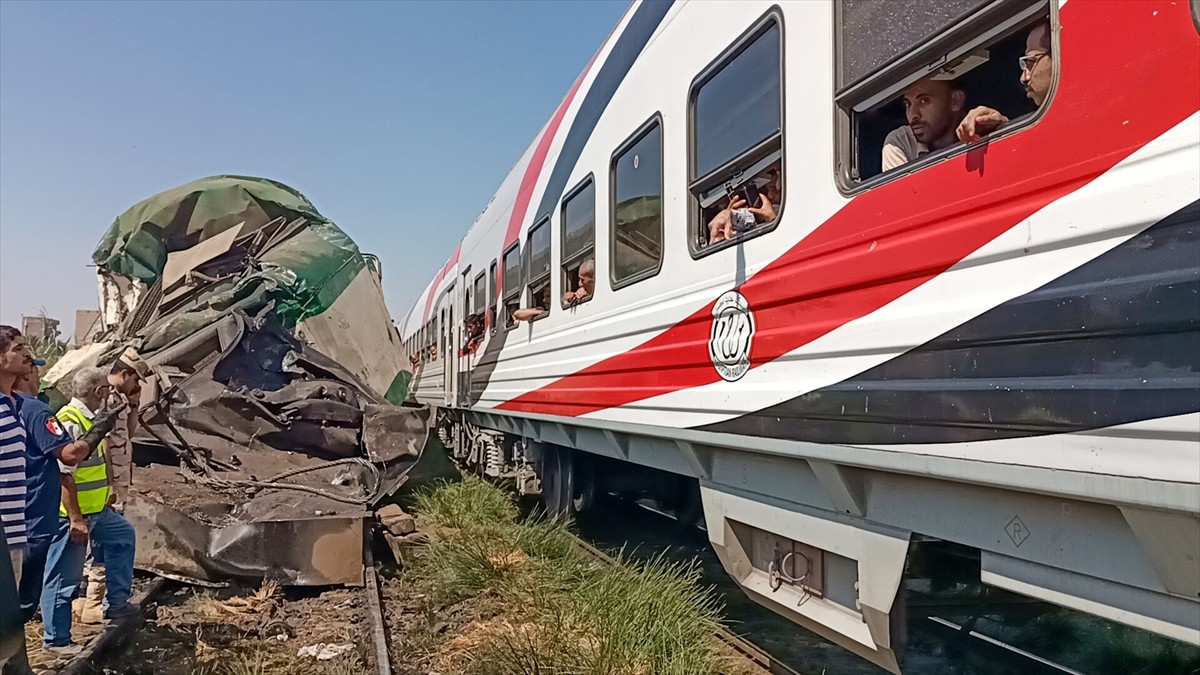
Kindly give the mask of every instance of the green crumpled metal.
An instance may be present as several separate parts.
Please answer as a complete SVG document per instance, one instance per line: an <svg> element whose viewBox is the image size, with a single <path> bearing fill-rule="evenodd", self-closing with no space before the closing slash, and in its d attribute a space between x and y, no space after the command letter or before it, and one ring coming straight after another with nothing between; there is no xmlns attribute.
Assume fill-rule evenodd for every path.
<svg viewBox="0 0 1200 675"><path fill-rule="evenodd" d="M187 303L152 321L138 333L142 349L152 353L204 328L237 308L252 316L271 303L283 323L288 327L327 310L365 266L365 261L353 240L324 216L299 192L279 182L257 177L222 175L197 180L153 196L133 206L117 218L92 254L96 265L152 286L162 273L169 253L189 248L243 222L252 230L282 216L290 221L303 216L309 224L297 234L260 252L256 267L247 267L240 274L211 283Z"/></svg>

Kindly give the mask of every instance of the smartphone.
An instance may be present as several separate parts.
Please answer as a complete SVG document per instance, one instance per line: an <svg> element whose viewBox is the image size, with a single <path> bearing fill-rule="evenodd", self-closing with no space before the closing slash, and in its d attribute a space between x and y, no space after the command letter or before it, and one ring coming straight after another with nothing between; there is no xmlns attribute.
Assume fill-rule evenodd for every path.
<svg viewBox="0 0 1200 675"><path fill-rule="evenodd" d="M739 193L746 201L747 207L756 208L759 206L760 196L759 190L754 183L748 183Z"/></svg>

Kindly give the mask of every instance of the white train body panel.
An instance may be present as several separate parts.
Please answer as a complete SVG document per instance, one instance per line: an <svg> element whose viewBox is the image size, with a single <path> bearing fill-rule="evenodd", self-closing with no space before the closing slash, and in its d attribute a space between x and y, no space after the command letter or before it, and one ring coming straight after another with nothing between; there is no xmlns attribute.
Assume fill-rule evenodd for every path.
<svg viewBox="0 0 1200 675"><path fill-rule="evenodd" d="M982 549L987 582L1200 644L1200 559L1200 279L1200 37L1184 2L1054 3L1055 87L1047 103L975 148L954 147L884 176L866 176L853 142L867 144L873 118L852 113L856 87L839 81L839 10L831 2L635 2L400 325L411 352L421 353L415 396L482 427L695 476L701 480L710 535L727 568L753 598L895 670L887 619L912 533L962 542ZM693 99L708 66L725 67L772 22L780 31L781 115L779 180L782 194L775 222L731 244L706 249L696 193ZM630 284L615 284L614 164L627 140L654 120L661 135L661 243L657 271ZM857 564L858 598L787 602L789 589L771 591L754 549L767 536L788 538ZM549 217L549 313L506 327L503 255L515 242L529 258L531 229ZM588 179L593 180L595 291L590 300L568 308L559 302L575 283L563 268L563 200ZM902 54L859 82L883 78L879 96L899 93ZM996 33L1022 31L1034 14L996 11ZM524 262L517 305L530 307L537 271ZM495 263L502 271L479 303L469 289ZM482 308L488 321L480 342L465 321ZM1013 537L1014 518L1029 535ZM996 41L994 59L1012 47Z"/></svg>

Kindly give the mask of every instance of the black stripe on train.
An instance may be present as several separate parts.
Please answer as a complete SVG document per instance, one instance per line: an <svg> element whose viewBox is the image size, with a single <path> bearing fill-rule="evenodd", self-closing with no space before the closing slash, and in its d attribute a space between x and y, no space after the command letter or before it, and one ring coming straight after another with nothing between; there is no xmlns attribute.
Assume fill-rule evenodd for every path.
<svg viewBox="0 0 1200 675"><path fill-rule="evenodd" d="M917 444L977 441L1087 430L1200 411L1200 201L1192 203L1117 247L1032 292L1005 303L915 349L849 379L747 415L698 428L709 431L825 443L860 444Z"/></svg>

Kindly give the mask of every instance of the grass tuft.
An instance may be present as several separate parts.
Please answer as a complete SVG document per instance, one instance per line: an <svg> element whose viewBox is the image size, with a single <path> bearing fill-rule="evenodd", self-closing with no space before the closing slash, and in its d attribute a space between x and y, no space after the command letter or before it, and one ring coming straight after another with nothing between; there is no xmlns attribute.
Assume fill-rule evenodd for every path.
<svg viewBox="0 0 1200 675"><path fill-rule="evenodd" d="M614 565L602 565L576 547L567 523L536 517L520 520L513 500L501 490L475 477L465 477L461 483L445 484L421 495L415 504L422 520L432 526L436 534L405 570L405 581L429 596L438 613L460 617L460 630L442 640L425 640L413 635L411 643L425 646L432 670L448 675L540 675L549 674L684 675L734 672L712 637L718 626L720 607L711 594L700 587L699 565L673 561L661 555L641 563L621 554Z"/></svg>
<svg viewBox="0 0 1200 675"><path fill-rule="evenodd" d="M515 521L517 514L516 504L510 496L480 479L469 476L461 482L440 482L421 492L415 497L415 509L432 526L438 528L458 528L497 525L506 526Z"/></svg>

